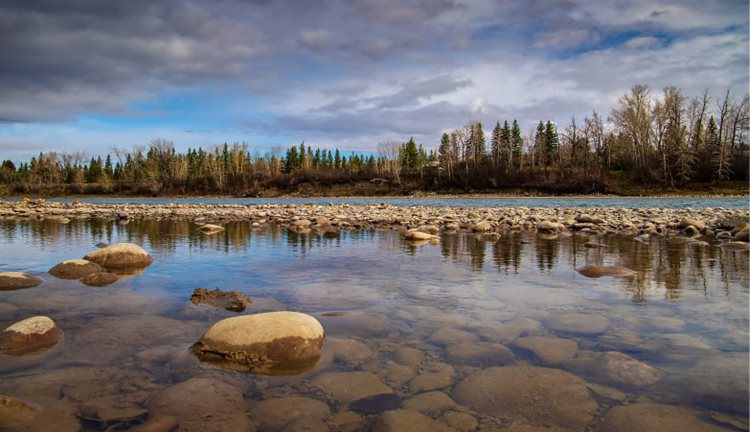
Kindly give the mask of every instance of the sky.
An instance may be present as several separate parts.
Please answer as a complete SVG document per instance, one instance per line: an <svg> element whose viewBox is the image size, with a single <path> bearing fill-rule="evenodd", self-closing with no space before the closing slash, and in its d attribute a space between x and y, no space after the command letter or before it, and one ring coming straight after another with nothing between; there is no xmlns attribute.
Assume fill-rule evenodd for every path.
<svg viewBox="0 0 750 432"><path fill-rule="evenodd" d="M489 129L498 121L518 119L525 132L542 120L551 120L563 128L574 115L580 121L595 110L606 118L619 98L637 84L647 84L657 96L666 85L680 86L686 96L699 96L706 89L717 98L728 90L739 99L749 90L749 4L747 0L567 0L563 1L473 0L154 0L105 1L99 0L3 0L0 4L0 158L23 162L41 151L77 152L101 156L117 148L144 146L154 139L170 139L181 152L190 147L242 142L259 151L299 144L370 153L382 142L414 139L428 148L436 148L443 132L479 120Z"/></svg>

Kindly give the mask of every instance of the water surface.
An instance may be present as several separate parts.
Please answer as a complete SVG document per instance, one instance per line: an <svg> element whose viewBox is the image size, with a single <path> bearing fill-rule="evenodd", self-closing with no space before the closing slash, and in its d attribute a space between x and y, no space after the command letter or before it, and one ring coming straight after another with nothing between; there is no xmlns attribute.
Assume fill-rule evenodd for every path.
<svg viewBox="0 0 750 432"><path fill-rule="evenodd" d="M369 372L404 400L434 389L452 397L456 384L480 370L509 364L550 367L572 373L592 384L592 397L598 404L592 427L612 408L645 400L685 408L718 427L747 424L748 388L748 254L707 246L672 245L657 237L644 244L623 236L542 238L530 233L507 234L495 243L469 234L443 235L440 244L416 246L404 241L397 231L365 230L346 232L332 238L311 233L301 234L271 226L253 231L247 222L228 223L224 232L211 236L202 235L190 222L142 221L124 225L95 219L61 224L51 221L0 222L0 271L27 271L46 279L42 286L0 294L0 328L37 313L53 318L66 337L55 351L44 358L21 363L0 359L0 393L59 409L44 415L77 415L91 431L136 424L144 417L123 421L127 410L147 409L154 393L193 377L206 377L239 387L250 407L262 399L297 396L323 401L333 414L349 412L348 403L332 397L313 383L324 372ZM190 293L198 287L241 291L256 300L244 313L287 309L315 315L328 332L320 364L311 371L297 377L265 377L223 370L197 362L187 350L212 323L233 313L189 304ZM124 241L140 244L154 256L154 263L142 273L103 288L88 287L76 281L57 280L45 272L64 259L79 258L95 249L96 242L116 243ZM624 353L659 370L664 375L657 382L639 387L615 381L591 370L591 360L606 352ZM549 364L518 341L535 335L575 341L576 355L557 364ZM626 266L639 272L635 279L585 278L574 269L589 263ZM494 416L459 406L427 414L443 422L447 412L467 412L479 422L479 429L510 426L513 417L500 412ZM566 331L559 321L572 315L605 320L602 331ZM507 346L515 360L505 361L478 353L475 357L460 355L463 346ZM421 351L423 360L408 371L394 364L394 353L405 346ZM416 385L413 377L441 373L446 382ZM359 413L359 430L370 429L380 414ZM600 249L583 246L587 240L601 243ZM328 417L326 427L337 428L341 424Z"/></svg>

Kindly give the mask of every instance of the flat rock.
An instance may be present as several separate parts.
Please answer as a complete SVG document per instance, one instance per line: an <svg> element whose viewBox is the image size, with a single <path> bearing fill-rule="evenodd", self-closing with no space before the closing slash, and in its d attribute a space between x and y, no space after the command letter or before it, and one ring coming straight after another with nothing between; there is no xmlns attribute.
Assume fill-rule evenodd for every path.
<svg viewBox="0 0 750 432"><path fill-rule="evenodd" d="M4 395L0 395L0 429L29 422L39 414L41 410L40 408L17 399L12 398Z"/></svg>
<svg viewBox="0 0 750 432"><path fill-rule="evenodd" d="M164 389L156 393L148 404L149 416L157 417L170 416L177 419L178 427L181 432L196 431L216 432L232 430L240 431L253 430L251 425L245 413L245 402L240 390L228 384L207 378L192 378L186 381Z"/></svg>
<svg viewBox="0 0 750 432"><path fill-rule="evenodd" d="M386 412L377 420L372 430L375 432L401 432L405 431L414 432L444 432L453 431L454 429L444 424L430 418L414 410L401 409Z"/></svg>
<svg viewBox="0 0 750 432"><path fill-rule="evenodd" d="M428 241L437 238L435 235L424 232L417 230L410 230L404 233L404 239L412 241Z"/></svg>
<svg viewBox="0 0 750 432"><path fill-rule="evenodd" d="M492 366L501 366L513 363L515 359L513 352L502 344L486 342L474 342L476 343L454 344L448 346L445 351L447 361L454 365L461 365L479 367L484 368Z"/></svg>
<svg viewBox="0 0 750 432"><path fill-rule="evenodd" d="M330 416L330 409L326 404L318 400L302 397L295 396L268 399L255 403L249 411L250 417L255 421L259 422L261 430L276 431L281 431L287 426L302 419L307 419L324 420Z"/></svg>
<svg viewBox="0 0 750 432"><path fill-rule="evenodd" d="M609 327L609 321L606 317L599 315L586 314L573 312L568 312L555 315L545 321L548 328L556 331L588 335L593 335L602 333Z"/></svg>
<svg viewBox="0 0 750 432"><path fill-rule="evenodd" d="M444 363L436 363L428 366L425 371L413 378L409 383L409 389L413 392L421 392L441 389L452 386L454 382L453 375L455 371L453 367Z"/></svg>
<svg viewBox="0 0 750 432"><path fill-rule="evenodd" d="M590 397L585 381L575 375L555 369L523 366L510 366L486 369L469 376L457 385L453 392L453 399L458 403L469 407L486 415L509 418L513 421L533 426L552 426L574 430L584 430L591 420L598 407L597 403Z"/></svg>
<svg viewBox="0 0 750 432"><path fill-rule="evenodd" d="M631 387L643 387L653 384L661 379L664 374L659 370L634 358L622 353L611 351L599 355L594 362L593 368L590 372L596 377L608 383L620 386Z"/></svg>
<svg viewBox="0 0 750 432"><path fill-rule="evenodd" d="M109 285L119 280L119 275L112 273L103 271L99 271L101 272L92 273L80 279L80 283L81 282L86 285L99 287Z"/></svg>
<svg viewBox="0 0 750 432"><path fill-rule="evenodd" d="M73 260L66 260L58 264L49 270L49 273L53 276L62 279L79 279L91 274L102 271L102 267L93 262L82 259L75 259Z"/></svg>
<svg viewBox="0 0 750 432"><path fill-rule="evenodd" d="M749 378L750 360L748 353L717 353L706 356L693 367L687 370L684 378L679 385L682 395L692 402L724 411L731 411L747 415L749 408L748 382Z"/></svg>
<svg viewBox="0 0 750 432"><path fill-rule="evenodd" d="M471 415L467 413L454 411L450 411L445 413L441 418L446 424L460 432L468 432L473 431L477 428L478 424L477 420Z"/></svg>
<svg viewBox="0 0 750 432"><path fill-rule="evenodd" d="M424 358L424 354L421 350L413 348L407 347L401 347L394 352L393 358L395 362L401 365L408 366L412 368L418 368L421 364Z"/></svg>
<svg viewBox="0 0 750 432"><path fill-rule="evenodd" d="M318 362L324 337L324 330L320 323L311 316L296 312L280 311L228 318L220 321L209 328L192 348L193 352L202 360L210 362L222 367L262 374L275 375L297 374L310 369Z"/></svg>
<svg viewBox="0 0 750 432"><path fill-rule="evenodd" d="M576 271L582 275L591 278L606 277L614 277L631 278L637 275L635 271L624 267L616 266L606 266L594 264L590 264L576 269Z"/></svg>
<svg viewBox="0 0 750 432"><path fill-rule="evenodd" d="M60 331L52 319L44 316L35 316L15 323L5 329L0 335L0 354L13 355L13 356L24 355L32 355L40 353L47 350L57 344L60 337Z"/></svg>
<svg viewBox="0 0 750 432"><path fill-rule="evenodd" d="M207 305L234 312L241 312L252 303L251 299L243 293L236 291L222 291L217 288L213 290L208 290L204 288L196 288L191 295L191 303L198 304Z"/></svg>
<svg viewBox="0 0 750 432"><path fill-rule="evenodd" d="M23 272L0 272L0 291L9 291L33 287L37 286L43 282L43 280L30 274Z"/></svg>
<svg viewBox="0 0 750 432"><path fill-rule="evenodd" d="M577 343L573 340L544 336L530 336L517 339L513 344L532 353L543 365L554 366L574 356L578 349Z"/></svg>
<svg viewBox="0 0 750 432"><path fill-rule="evenodd" d="M137 267L145 267L149 265L153 262L152 258L144 249L137 245L132 243L118 243L100 249L84 256L83 259L94 262L107 269L116 269Z"/></svg>
<svg viewBox="0 0 750 432"><path fill-rule="evenodd" d="M347 404L357 400L384 393L394 393L391 389L384 384L372 373L359 371L357 372L329 372L323 373L313 379L312 384L327 393L335 400L340 403Z"/></svg>
<svg viewBox="0 0 750 432"><path fill-rule="evenodd" d="M669 431L692 432L719 432L728 430L703 421L695 412L688 409L674 406L650 403L637 403L630 405L618 406L608 411L601 422L599 422L594 430L604 432L660 432Z"/></svg>
<svg viewBox="0 0 750 432"><path fill-rule="evenodd" d="M452 344L459 344L464 343L466 344L478 341L479 337L473 333L453 328L441 328L433 333L429 338L429 341L438 345L445 346Z"/></svg>
<svg viewBox="0 0 750 432"><path fill-rule="evenodd" d="M401 408L401 400L399 396L393 393L382 393L376 395L370 396L360 399L354 401L349 404L349 409L364 414L380 414L386 411Z"/></svg>
<svg viewBox="0 0 750 432"><path fill-rule="evenodd" d="M349 364L357 364L375 356L374 352L362 342L353 339L341 338L328 338L325 343L326 348L333 350L334 358L338 361Z"/></svg>
<svg viewBox="0 0 750 432"><path fill-rule="evenodd" d="M411 409L423 413L437 413L454 408L456 404L447 394L439 391L432 391L430 392L422 393L412 397L403 402L403 407L406 409Z"/></svg>
<svg viewBox="0 0 750 432"><path fill-rule="evenodd" d="M210 234L215 234L224 230L224 227L218 225L210 224L204 224L199 227L198 230L205 234L212 235Z"/></svg>

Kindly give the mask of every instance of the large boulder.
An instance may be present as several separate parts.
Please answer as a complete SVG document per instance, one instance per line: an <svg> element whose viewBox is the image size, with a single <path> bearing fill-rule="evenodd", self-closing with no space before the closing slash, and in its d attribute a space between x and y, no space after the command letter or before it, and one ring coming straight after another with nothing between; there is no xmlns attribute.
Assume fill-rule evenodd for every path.
<svg viewBox="0 0 750 432"><path fill-rule="evenodd" d="M21 355L31 355L40 353L54 346L58 341L60 337L60 331L52 319L44 316L35 316L15 323L5 329L0 335L0 354L4 354L16 356Z"/></svg>
<svg viewBox="0 0 750 432"><path fill-rule="evenodd" d="M94 262L107 269L126 269L136 267L145 267L149 265L153 262L153 258L141 247L132 243L118 243L90 253L83 257L83 259Z"/></svg>
<svg viewBox="0 0 750 432"><path fill-rule="evenodd" d="M44 280L24 272L0 272L0 291L8 291L34 287L42 283Z"/></svg>
<svg viewBox="0 0 750 432"><path fill-rule="evenodd" d="M73 260L66 260L58 264L49 270L49 274L60 279L79 279L94 273L102 271L102 269L100 265L94 262L82 259L75 259Z"/></svg>
<svg viewBox="0 0 750 432"><path fill-rule="evenodd" d="M269 375L288 375L300 373L310 369L318 362L324 337L324 330L320 323L313 317L302 313L281 311L234 317L222 320L210 327L193 347L193 351L200 359L227 368Z"/></svg>
<svg viewBox="0 0 750 432"><path fill-rule="evenodd" d="M453 398L457 403L464 405L486 415L498 417L506 417L515 422L536 426L557 427L573 430L585 430L599 406L591 397L585 381L574 375L557 369L521 366L509 366L486 369L471 375L459 383L454 389Z"/></svg>

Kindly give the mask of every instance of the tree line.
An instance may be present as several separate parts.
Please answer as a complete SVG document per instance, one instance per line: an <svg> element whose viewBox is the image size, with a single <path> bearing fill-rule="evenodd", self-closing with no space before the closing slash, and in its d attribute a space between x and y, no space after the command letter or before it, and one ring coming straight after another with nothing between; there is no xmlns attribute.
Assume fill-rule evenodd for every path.
<svg viewBox="0 0 750 432"><path fill-rule="evenodd" d="M443 133L440 142L428 149L413 140L380 142L375 154L359 154L312 147L304 143L284 149L278 146L267 152L253 151L244 143L193 149L178 154L172 141L160 139L129 149L114 148L104 157L89 157L83 153L43 153L17 166L9 159L0 163L0 181L17 193L30 193L50 186L64 193L98 193L179 194L206 193L254 196L271 187L289 191L304 183L324 185L370 180L401 190L480 190L527 187L549 192L606 192L613 181L636 185L658 185L665 189L686 187L696 184L720 184L727 180L748 180L748 144L750 140L750 101L747 94L739 100L727 92L716 99L706 92L693 98L686 97L678 87L667 87L655 95L648 86L637 85L619 99L606 120L595 111L581 122L573 116L563 129L550 120L543 120L524 134L517 119L496 121L488 137L481 122L475 121Z"/></svg>

